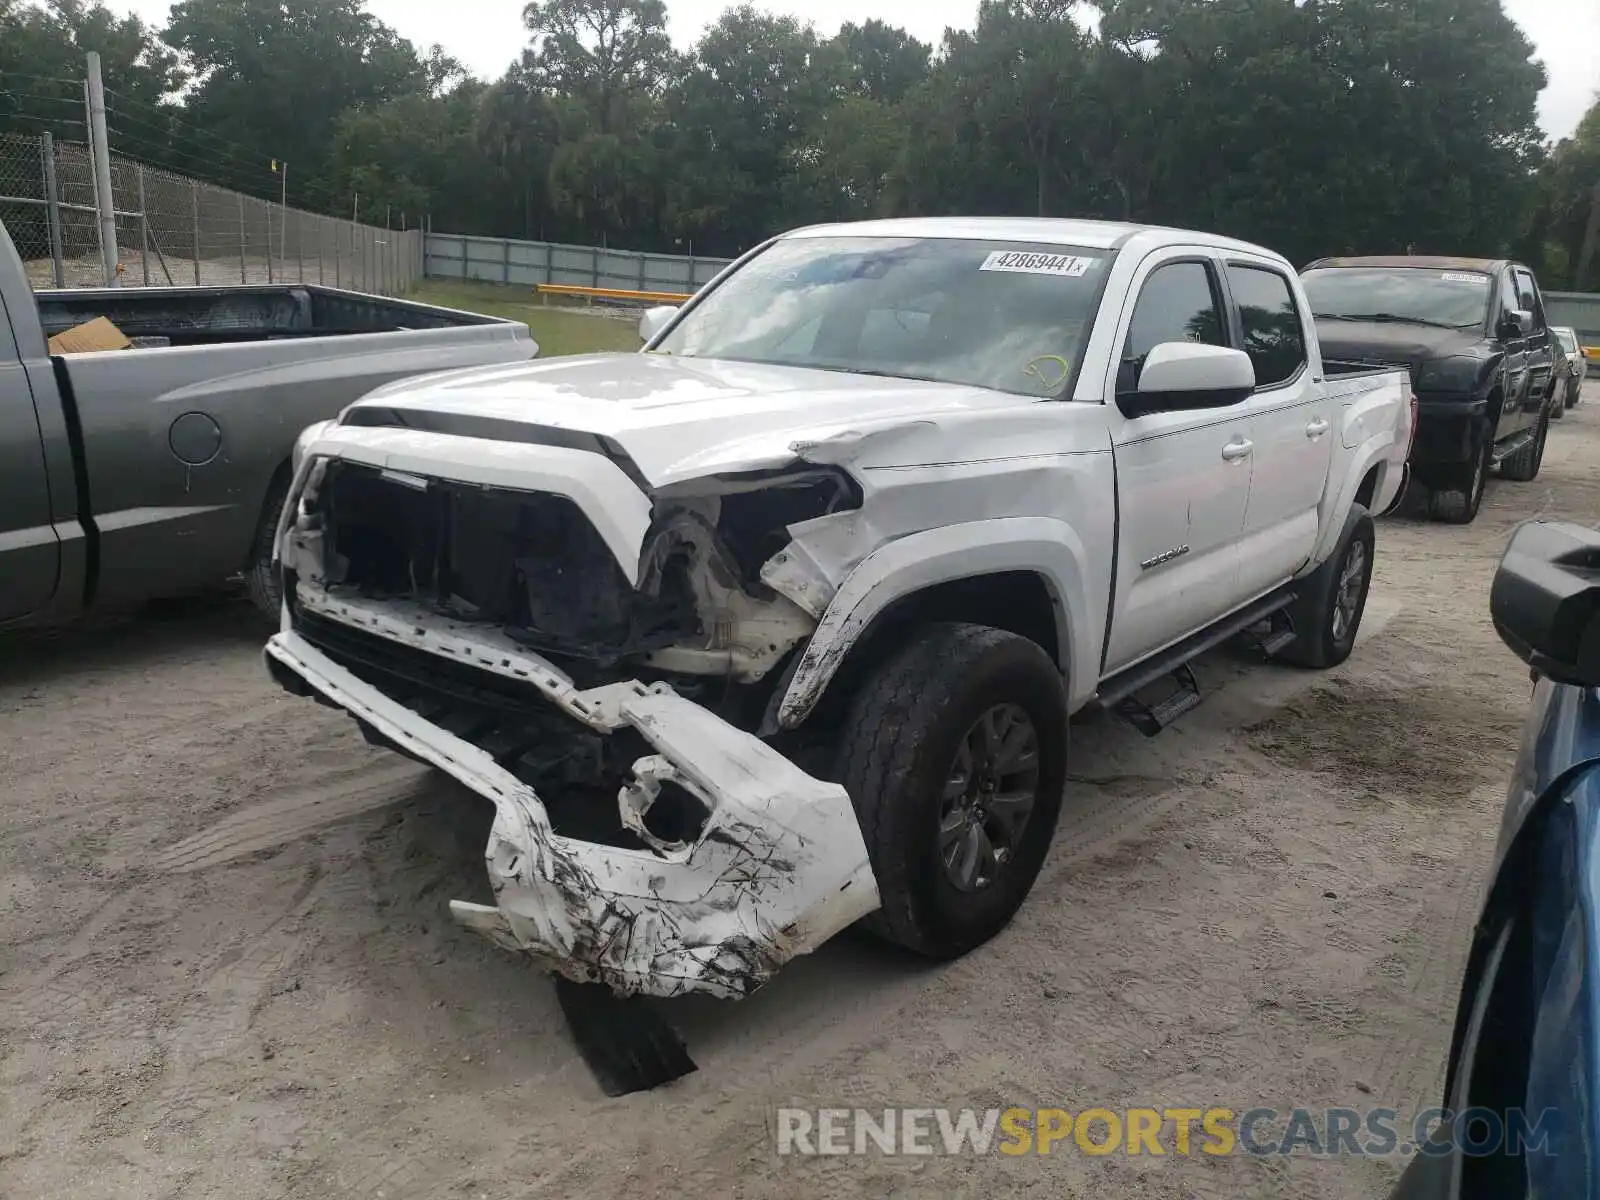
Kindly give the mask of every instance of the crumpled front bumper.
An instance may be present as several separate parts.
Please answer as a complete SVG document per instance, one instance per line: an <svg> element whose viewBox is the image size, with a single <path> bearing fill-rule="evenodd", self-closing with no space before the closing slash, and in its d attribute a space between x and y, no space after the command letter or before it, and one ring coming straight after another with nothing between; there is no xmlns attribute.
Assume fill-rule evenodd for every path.
<svg viewBox="0 0 1600 1200"><path fill-rule="evenodd" d="M343 667L291 629L269 641L264 652L270 672L288 690L318 693L418 758L448 773L497 806L485 858L497 905L450 902L459 923L576 981L604 983L620 993L667 997L694 992L735 999L751 993L793 956L809 952L879 905L878 892L853 808L843 787L815 779L754 736L742 732L663 685L615 684L580 693L544 659L526 678L560 706L603 731L631 724L657 751L634 764L635 779L618 797L619 819L653 847L637 851L576 840L555 832L537 794L477 747L430 723ZM663 844L643 828L643 816L662 781L681 785L705 805L710 815L693 844Z"/></svg>

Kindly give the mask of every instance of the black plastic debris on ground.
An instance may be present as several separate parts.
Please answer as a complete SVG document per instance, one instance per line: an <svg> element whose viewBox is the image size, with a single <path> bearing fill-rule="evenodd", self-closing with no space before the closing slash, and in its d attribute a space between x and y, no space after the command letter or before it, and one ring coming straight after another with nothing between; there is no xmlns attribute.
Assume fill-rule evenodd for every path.
<svg viewBox="0 0 1600 1200"><path fill-rule="evenodd" d="M578 1048L606 1095L614 1097L658 1087L698 1070L680 1036L648 1001L639 997L620 997L601 984L577 983L555 975L556 995Z"/></svg>

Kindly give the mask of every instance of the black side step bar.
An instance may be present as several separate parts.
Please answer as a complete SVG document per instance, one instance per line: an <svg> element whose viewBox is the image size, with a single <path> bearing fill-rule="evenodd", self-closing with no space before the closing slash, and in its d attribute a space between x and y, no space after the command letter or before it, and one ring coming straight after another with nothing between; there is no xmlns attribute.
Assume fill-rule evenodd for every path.
<svg viewBox="0 0 1600 1200"><path fill-rule="evenodd" d="M1247 629L1287 609L1298 598L1291 585L1275 591L1159 653L1105 680L1088 707L1092 709L1113 710L1129 718L1143 732L1155 732L1198 703L1199 689L1192 673L1187 667L1194 659ZM1178 675L1179 691L1151 710L1135 700L1131 706L1124 706L1139 691L1168 674Z"/></svg>
<svg viewBox="0 0 1600 1200"><path fill-rule="evenodd" d="M1537 435L1537 425L1520 432L1505 442L1496 444L1491 453L1491 465L1498 466L1507 458L1519 452L1533 442Z"/></svg>
<svg viewBox="0 0 1600 1200"><path fill-rule="evenodd" d="M1199 683L1190 665L1186 663L1176 668L1172 673L1176 686L1168 696L1153 705L1147 704L1135 696L1129 696L1117 701L1114 707L1117 713L1147 737L1154 737L1201 702L1202 696Z"/></svg>

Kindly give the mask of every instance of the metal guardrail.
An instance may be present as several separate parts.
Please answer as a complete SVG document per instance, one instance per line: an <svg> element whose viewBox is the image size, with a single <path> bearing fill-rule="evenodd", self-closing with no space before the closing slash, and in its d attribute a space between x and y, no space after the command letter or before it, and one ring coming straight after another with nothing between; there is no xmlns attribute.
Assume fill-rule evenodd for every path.
<svg viewBox="0 0 1600 1200"><path fill-rule="evenodd" d="M639 303L680 304L692 298L692 293L649 291L561 284L538 284L535 290L542 295L553 295L587 299L610 300Z"/></svg>
<svg viewBox="0 0 1600 1200"><path fill-rule="evenodd" d="M1551 325L1572 327L1578 334L1580 341L1587 346L1600 345L1600 294L1560 292L1544 292L1544 298L1547 317Z"/></svg>

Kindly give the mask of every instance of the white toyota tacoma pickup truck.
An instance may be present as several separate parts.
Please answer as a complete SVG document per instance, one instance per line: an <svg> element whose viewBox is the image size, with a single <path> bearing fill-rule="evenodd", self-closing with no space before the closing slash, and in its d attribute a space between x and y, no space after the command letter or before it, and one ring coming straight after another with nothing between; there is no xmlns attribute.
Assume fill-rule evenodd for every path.
<svg viewBox="0 0 1600 1200"><path fill-rule="evenodd" d="M1151 733L1196 699L1186 662L1225 638L1252 630L1269 655L1316 668L1350 654L1373 569L1374 514L1400 493L1414 415L1405 371L1329 372L1295 270L1276 253L1203 233L1067 220L915 219L808 228L776 238L743 257L680 309L645 314L645 350L448 372L383 387L303 435L278 541L283 623L264 653L281 686L347 710L369 737L448 773L496 806L486 859L496 904L451 903L458 921L574 980L627 994L746 996L788 961L857 921L924 955L957 957L996 935L1025 899L1046 855L1066 787L1069 718L1092 705L1114 706ZM1138 698L1171 675L1183 682L1165 699Z"/></svg>

